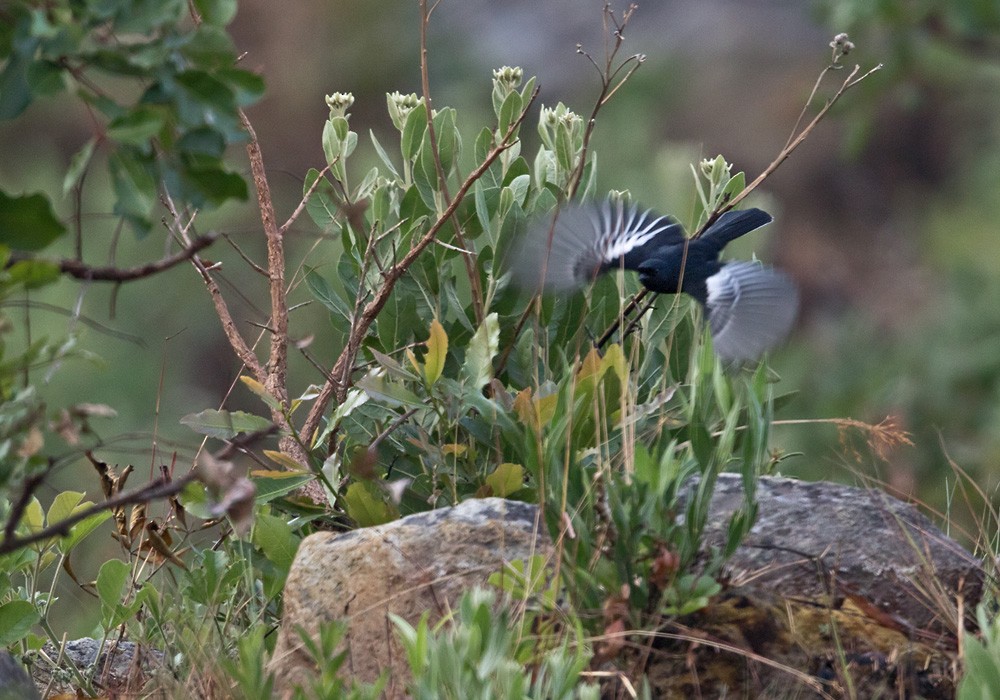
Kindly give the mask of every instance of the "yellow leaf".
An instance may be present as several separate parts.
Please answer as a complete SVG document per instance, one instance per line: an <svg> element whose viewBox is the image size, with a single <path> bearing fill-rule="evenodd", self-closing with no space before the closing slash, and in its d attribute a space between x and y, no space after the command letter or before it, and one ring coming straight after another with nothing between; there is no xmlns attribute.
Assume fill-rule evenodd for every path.
<svg viewBox="0 0 1000 700"><path fill-rule="evenodd" d="M281 410L281 404L261 383L254 379L245 375L241 375L239 379L247 388L263 400L266 405L271 408L277 410Z"/></svg>
<svg viewBox="0 0 1000 700"><path fill-rule="evenodd" d="M407 357L411 364L418 373L422 373L420 363L413 352L411 348L406 348L405 353Z"/></svg>
<svg viewBox="0 0 1000 700"><path fill-rule="evenodd" d="M536 433L540 431L540 426L535 403L532 400L532 392L530 388L526 388L518 392L514 400L513 407L515 412L521 422L534 430Z"/></svg>
<svg viewBox="0 0 1000 700"><path fill-rule="evenodd" d="M613 370L622 384L626 383L628 368L621 346L618 344L612 344L606 349L602 364L602 372L609 368Z"/></svg>
<svg viewBox="0 0 1000 700"><path fill-rule="evenodd" d="M535 405L540 426L545 426L551 421L555 414L558 402L558 394L553 394L535 399Z"/></svg>
<svg viewBox="0 0 1000 700"><path fill-rule="evenodd" d="M580 381L597 374L599 379L602 372L602 364L600 354L597 348L592 348L583 360L577 374L577 380Z"/></svg>
<svg viewBox="0 0 1000 700"><path fill-rule="evenodd" d="M503 463L496 468L493 472L486 477L485 481L492 491L493 495L499 497L506 497L523 488L524 470L520 464L510 463Z"/></svg>
<svg viewBox="0 0 1000 700"><path fill-rule="evenodd" d="M442 374L448 349L448 338L444 329L437 319L431 321L430 335L426 343L427 351L425 356L424 375L428 385L433 385Z"/></svg>
<svg viewBox="0 0 1000 700"><path fill-rule="evenodd" d="M442 445L441 450L444 455L453 454L457 456L462 456L467 452L468 446L463 444L453 443Z"/></svg>
<svg viewBox="0 0 1000 700"><path fill-rule="evenodd" d="M300 470L297 472L293 472L285 470L264 470L254 470L250 471L250 476L257 478L263 478L278 479L293 478L303 474L310 474L310 472Z"/></svg>
<svg viewBox="0 0 1000 700"><path fill-rule="evenodd" d="M299 472L308 471L305 467L289 456L281 452L273 450L264 450L262 453L272 461L284 467L289 470Z"/></svg>

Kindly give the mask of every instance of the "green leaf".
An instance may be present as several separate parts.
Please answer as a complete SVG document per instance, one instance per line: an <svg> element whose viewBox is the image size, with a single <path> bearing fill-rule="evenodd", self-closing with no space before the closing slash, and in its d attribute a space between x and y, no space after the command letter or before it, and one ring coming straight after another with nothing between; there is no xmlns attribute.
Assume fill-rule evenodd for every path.
<svg viewBox="0 0 1000 700"><path fill-rule="evenodd" d="M186 44L182 47L181 52L192 64L206 68L211 67L223 68L232 65L236 60L234 43L231 38L223 28L203 22L189 37Z"/></svg>
<svg viewBox="0 0 1000 700"><path fill-rule="evenodd" d="M481 163L485 161L487 156L492 149L494 142L494 133L487 127L483 127L476 139L474 145L474 155L476 163Z"/></svg>
<svg viewBox="0 0 1000 700"><path fill-rule="evenodd" d="M386 378L375 374L368 374L356 383L358 387L364 390L371 398L394 407L421 407L425 404L418 396L401 385L389 382Z"/></svg>
<svg viewBox="0 0 1000 700"><path fill-rule="evenodd" d="M311 294L330 311L345 319L351 319L351 311L337 293L329 282L313 269L308 269L305 276L306 285Z"/></svg>
<svg viewBox="0 0 1000 700"><path fill-rule="evenodd" d="M390 158L376 137L373 131L370 130L370 137L377 154L380 159L396 180L400 180L400 177Z"/></svg>
<svg viewBox="0 0 1000 700"><path fill-rule="evenodd" d="M100 567L96 582L96 589L103 608L114 610L121 603L123 590L129 578L131 567L126 563L117 559L112 559L107 561Z"/></svg>
<svg viewBox="0 0 1000 700"><path fill-rule="evenodd" d="M160 132L164 124L164 115L161 110L147 106L139 106L125 115L111 121L107 128L107 133L109 137L122 143L137 146L146 146L149 140Z"/></svg>
<svg viewBox="0 0 1000 700"><path fill-rule="evenodd" d="M525 204L530 182L530 175L526 174L522 174L513 178L508 186L509 189L513 195L515 203L523 207Z"/></svg>
<svg viewBox="0 0 1000 700"><path fill-rule="evenodd" d="M209 520L213 518L215 503L208 495L205 485L197 481L192 481L187 484L179 495L178 499L186 511L192 515L203 520Z"/></svg>
<svg viewBox="0 0 1000 700"><path fill-rule="evenodd" d="M33 497L25 509L20 523L26 527L29 533L33 534L42 530L45 524L44 513L41 505L37 498Z"/></svg>
<svg viewBox="0 0 1000 700"><path fill-rule="evenodd" d="M103 510L96 513L80 521L71 528L68 536L59 540L57 545L61 552L68 553L73 549L84 539L101 525L105 521L112 517L112 513L108 510ZM82 504L84 507L89 504Z"/></svg>
<svg viewBox="0 0 1000 700"><path fill-rule="evenodd" d="M40 621L41 617L33 604L24 600L13 600L0 606L0 648L4 648L21 640L29 633L33 625Z"/></svg>
<svg viewBox="0 0 1000 700"><path fill-rule="evenodd" d="M424 106L420 105L412 110L407 117L401 137L401 152L406 160L411 161L417 156L426 130L427 121L426 110Z"/></svg>
<svg viewBox="0 0 1000 700"><path fill-rule="evenodd" d="M211 25L224 26L233 20L237 12L237 0L194 0L195 7L204 21Z"/></svg>
<svg viewBox="0 0 1000 700"><path fill-rule="evenodd" d="M300 542L300 538L294 533L289 523L282 518L266 514L259 514L255 519L254 527L252 536L254 544L260 547L266 558L280 568L283 572L287 572L291 565Z"/></svg>
<svg viewBox="0 0 1000 700"><path fill-rule="evenodd" d="M156 182L144 164L139 161L136 153L129 149L118 149L110 156L108 166L110 171L116 199L113 210L116 214L128 217L136 223L149 227L149 219L155 203L157 194Z"/></svg>
<svg viewBox="0 0 1000 700"><path fill-rule="evenodd" d="M476 390L480 390L493 378L493 370L492 361L498 351L499 335L499 325L497 312L493 312L484 319L483 323L476 331L469 343L462 372L470 386Z"/></svg>
<svg viewBox="0 0 1000 700"><path fill-rule="evenodd" d="M55 217L48 199L42 194L11 196L0 189L0 243L16 250L34 251L43 249L66 231L62 223Z"/></svg>
<svg viewBox="0 0 1000 700"><path fill-rule="evenodd" d="M207 409L199 413L187 415L180 419L181 423L189 427L196 432L220 439L229 439L241 433L251 433L266 430L272 426L272 422L265 418L241 411L231 411Z"/></svg>
<svg viewBox="0 0 1000 700"><path fill-rule="evenodd" d="M565 174L571 172L575 163L575 150L570 132L567 126L560 124L556 130L556 155L558 163Z"/></svg>
<svg viewBox="0 0 1000 700"><path fill-rule="evenodd" d="M288 471L280 472L279 471L267 472L267 476L255 476L251 473L251 480L255 486L255 503L263 504L285 495L316 478L312 473L292 472Z"/></svg>
<svg viewBox="0 0 1000 700"><path fill-rule="evenodd" d="M95 149L96 143L96 138L90 138L72 158L64 178L62 186L62 196L66 197L70 191L79 183L89 164Z"/></svg>
<svg viewBox="0 0 1000 700"><path fill-rule="evenodd" d="M47 524L51 525L63 520L70 516L82 500L85 494L83 492L65 491L60 493L55 497L46 514L46 520Z"/></svg>
<svg viewBox="0 0 1000 700"><path fill-rule="evenodd" d="M485 478L485 482L490 488L494 496L504 498L512 494L521 489L524 485L524 469L522 465L511 463L502 463Z"/></svg>
<svg viewBox="0 0 1000 700"><path fill-rule="evenodd" d="M61 278L61 272L59 266L55 263L43 260L24 260L13 264L7 271L11 282L21 284L28 289L36 289L52 283Z"/></svg>
<svg viewBox="0 0 1000 700"><path fill-rule="evenodd" d="M190 169L185 173L188 179L200 195L210 204L218 206L231 199L243 201L247 199L248 195L247 184L243 177L236 173L229 172L220 167Z"/></svg>
<svg viewBox="0 0 1000 700"><path fill-rule="evenodd" d="M441 323L435 318L431 321L430 335L426 343L427 351L424 360L424 376L429 386L433 385L441 375L446 359L448 347L448 337Z"/></svg>
<svg viewBox="0 0 1000 700"><path fill-rule="evenodd" d="M330 230L335 223L338 213L337 203L339 199L334 185L324 176L310 196L306 204L306 210L318 228L324 231ZM303 194L307 193L320 176L319 170L311 169L307 173L303 187Z"/></svg>
<svg viewBox="0 0 1000 700"><path fill-rule="evenodd" d="M227 68L216 72L217 77L225 82L235 94L237 103L241 106L248 106L256 102L263 94L265 90L265 82L261 76L251 71L234 68Z"/></svg>
<svg viewBox="0 0 1000 700"><path fill-rule="evenodd" d="M499 113L498 131L501 136L505 134L509 128L516 120L520 115L522 107L522 99L520 94L516 92L510 92L504 100Z"/></svg>
<svg viewBox="0 0 1000 700"><path fill-rule="evenodd" d="M236 99L233 91L218 78L204 71L196 70L188 70L176 75L176 81L184 90L183 95L194 104L177 103L179 107L184 107L189 110L193 108L199 110L200 123L212 125L214 117L206 109L219 112L226 115L235 114Z"/></svg>
<svg viewBox="0 0 1000 700"><path fill-rule="evenodd" d="M20 115L28 106L33 98L27 75L30 62L16 52L11 55L5 67L0 73L0 121L13 119Z"/></svg>
<svg viewBox="0 0 1000 700"><path fill-rule="evenodd" d="M219 160L224 154L226 146L226 141L223 135L210 127L198 127L188 131L177 141L176 146L178 151L187 155L199 158L215 160Z"/></svg>
<svg viewBox="0 0 1000 700"><path fill-rule="evenodd" d="M394 520L399 516L395 508L385 500L385 495L373 481L356 481L348 487L345 496L345 501L348 516L357 523L359 527L367 527L383 524Z"/></svg>
<svg viewBox="0 0 1000 700"><path fill-rule="evenodd" d="M458 156L461 140L456 124L456 110L452 108L444 108L438 112L434 119L435 132L439 156L445 176L449 175L454 167Z"/></svg>

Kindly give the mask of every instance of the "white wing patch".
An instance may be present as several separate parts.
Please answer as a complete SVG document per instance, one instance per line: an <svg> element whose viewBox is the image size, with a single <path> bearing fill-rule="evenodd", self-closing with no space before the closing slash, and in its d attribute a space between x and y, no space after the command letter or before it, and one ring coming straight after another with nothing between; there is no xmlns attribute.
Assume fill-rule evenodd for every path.
<svg viewBox="0 0 1000 700"><path fill-rule="evenodd" d="M641 212L634 205L625 209L623 203L620 201L616 203L607 202L600 210L602 231L598 244L604 263L611 264L635 249L646 244L657 236L677 224L668 216L656 216L649 210Z"/></svg>
<svg viewBox="0 0 1000 700"><path fill-rule="evenodd" d="M756 262L743 262L725 263L720 271L706 280L708 318L716 353L725 361L732 362L755 360L786 337L796 317L798 302L796 287L784 274Z"/></svg>
<svg viewBox="0 0 1000 700"><path fill-rule="evenodd" d="M683 237L679 225L667 216L658 216L650 211L640 211L636 206L608 200L599 205L566 204L559 210L554 223L551 216L542 217L521 236L510 268L518 285L533 291L569 292L590 284L599 273L618 265L623 257L647 244L658 246L657 236L663 235L667 243ZM637 265L626 259L625 268L637 269Z"/></svg>

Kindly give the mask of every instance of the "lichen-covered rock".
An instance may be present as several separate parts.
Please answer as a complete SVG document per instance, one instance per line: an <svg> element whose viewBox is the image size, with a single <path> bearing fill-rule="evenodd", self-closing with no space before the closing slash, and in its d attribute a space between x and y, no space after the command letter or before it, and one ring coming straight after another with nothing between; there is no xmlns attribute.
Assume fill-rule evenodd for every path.
<svg viewBox="0 0 1000 700"><path fill-rule="evenodd" d="M476 585L485 585L490 574L501 570L505 561L526 560L536 554L551 555L551 543L534 506L496 498L468 500L455 507L414 515L383 525L341 534L318 533L303 539L285 586L283 620L272 663L280 689L287 689L311 671L308 656L303 652L298 627L313 636L321 623L333 620L346 621L348 658L344 668L358 680L373 681L385 670L390 670L389 697L402 697L405 691L405 652L397 641L389 612L415 623L425 611L431 612L432 622L448 611L464 591Z"/></svg>
<svg viewBox="0 0 1000 700"><path fill-rule="evenodd" d="M781 687L792 688L803 697L837 695L849 685L876 693L946 697L953 692L951 669L960 597L966 611L974 610L981 596L984 574L980 563L912 507L875 490L765 476L758 481L758 521L727 566L728 588L705 608L689 618L664 620L660 635L641 635L608 665L636 682L646 672L657 697L723 693L752 697ZM407 676L405 660L388 615L393 612L415 625L424 611L439 619L466 589L483 582L505 562L553 552L535 506L493 498L467 501L453 508L412 516L386 525L343 534L321 533L304 539L286 584L283 620L272 665L282 690L307 677L311 669L296 628L313 635L322 621L341 620L347 623L348 673L368 682L389 670L388 697L404 697ZM703 549L723 546L731 514L744 503L741 477L725 473L719 477L710 505Z"/></svg>
<svg viewBox="0 0 1000 700"><path fill-rule="evenodd" d="M781 594L812 598L820 596L854 600L858 605L871 605L886 616L886 622L916 635L955 635L960 597L965 611L972 613L982 594L984 575L981 562L935 526L912 505L900 501L876 489L866 489L825 482L808 482L778 477L764 477L757 484L758 518L751 532L727 564L735 582L743 580ZM713 493L703 545L723 546L730 515L744 502L742 479L736 474L722 474Z"/></svg>
<svg viewBox="0 0 1000 700"><path fill-rule="evenodd" d="M86 675L92 675L96 686L115 696L134 694L148 686L155 674L163 669L163 653L128 641L106 641L85 637L68 641L59 648L47 642L43 647L43 654L36 655L31 667L31 674L36 686L40 688L48 688L50 694L76 695L77 687L74 682L75 677L65 669L70 663ZM49 659L61 659L62 665L56 669L49 663Z"/></svg>

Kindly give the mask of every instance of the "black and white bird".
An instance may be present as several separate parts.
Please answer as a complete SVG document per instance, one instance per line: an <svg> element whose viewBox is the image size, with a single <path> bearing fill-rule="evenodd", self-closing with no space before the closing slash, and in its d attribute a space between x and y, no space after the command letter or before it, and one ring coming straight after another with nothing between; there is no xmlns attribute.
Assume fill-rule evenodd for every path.
<svg viewBox="0 0 1000 700"><path fill-rule="evenodd" d="M723 248L733 240L772 221L772 217L760 209L732 210L721 215L699 238L688 238L676 220L610 198L601 204L566 203L559 210L554 223L551 216L538 219L517 242L512 269L517 285L535 291L566 293L586 287L598 274L617 269L637 271L641 283L652 292L667 294L686 293L701 303L705 310L716 353L726 363L753 361L785 338L795 319L798 303L797 289L785 274L755 261L722 262L718 259Z"/></svg>

